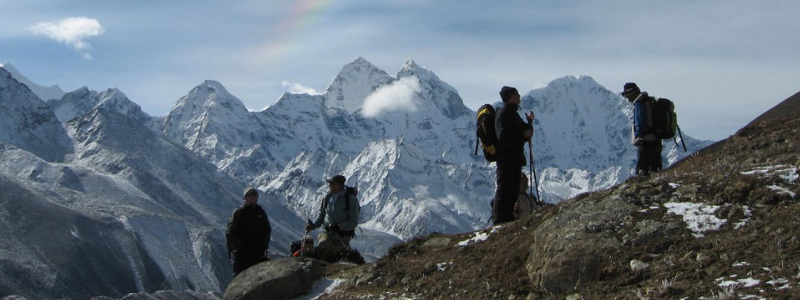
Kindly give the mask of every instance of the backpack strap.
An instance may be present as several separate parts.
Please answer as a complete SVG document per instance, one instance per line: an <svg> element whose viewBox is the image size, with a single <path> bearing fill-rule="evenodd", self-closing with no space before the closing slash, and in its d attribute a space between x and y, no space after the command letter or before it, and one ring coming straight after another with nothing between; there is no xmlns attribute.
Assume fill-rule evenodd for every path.
<svg viewBox="0 0 800 300"><path fill-rule="evenodd" d="M355 196L351 190L351 187L345 187L345 195L344 193L345 201L345 211L349 211L350 207L350 197L351 197ZM333 195L329 192L325 197L322 204L323 207L323 211L327 209L327 205L330 200L331 196Z"/></svg>
<svg viewBox="0 0 800 300"><path fill-rule="evenodd" d="M647 109L646 113L647 127L647 131L651 131L654 125L653 124L653 108L654 102L652 98L648 97L647 97L644 102L645 105Z"/></svg>

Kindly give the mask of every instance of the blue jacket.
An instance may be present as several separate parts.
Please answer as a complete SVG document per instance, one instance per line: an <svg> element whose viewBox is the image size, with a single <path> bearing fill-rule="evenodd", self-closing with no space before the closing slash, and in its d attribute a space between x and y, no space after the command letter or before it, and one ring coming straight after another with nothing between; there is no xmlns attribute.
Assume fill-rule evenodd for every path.
<svg viewBox="0 0 800 300"><path fill-rule="evenodd" d="M632 136L632 142L641 137L645 141L657 141L658 139L655 135L648 132L649 128L652 127L651 118L651 111L650 106L654 103L654 98L649 96L646 92L642 92L633 102L634 108L633 113Z"/></svg>

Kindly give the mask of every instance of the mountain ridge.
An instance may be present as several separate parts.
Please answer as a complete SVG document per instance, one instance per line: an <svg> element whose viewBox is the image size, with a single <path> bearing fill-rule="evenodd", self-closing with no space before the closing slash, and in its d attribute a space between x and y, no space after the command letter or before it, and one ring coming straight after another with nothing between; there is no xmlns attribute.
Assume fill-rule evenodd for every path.
<svg viewBox="0 0 800 300"><path fill-rule="evenodd" d="M240 189L249 184L262 190L262 203L273 222L273 255L286 253L289 242L302 236L303 220L313 217L326 190L324 178L340 173L348 176L348 185L359 186L364 240L356 240L353 245L373 260L385 255L394 243L434 232L456 233L485 228L489 214L488 203L494 192L494 166L474 154L474 113L466 107L455 89L409 58L395 78L361 58L345 66L323 95L284 94L276 103L261 111L249 111L217 81L207 80L190 90L164 118L136 114L136 105L115 88L100 92L81 89L46 105L34 95L29 98L54 116L50 120L68 133L63 163L43 161L34 153L10 147L0 149L3 174L28 181L46 197L37 201L51 201L110 224L143 251L117 254L131 260L122 264L127 273L143 269L130 262L150 259L148 270L160 274L165 288L219 290L232 278L225 257L223 227L230 212L240 202ZM551 202L605 187L631 173L631 161L606 159L594 171L577 168L563 170L545 158L572 152L562 148L547 147L549 128L573 128L584 131L589 126L556 121L551 127L537 119L536 154L544 199ZM564 102L586 101L615 104L604 108L614 120L602 120L627 128L630 120L620 99L592 80L580 79L586 87ZM359 105L382 89L390 89L414 81L407 98L418 110L386 108L377 116L365 116ZM81 110L66 110L77 116L60 125L54 112L65 101L74 101ZM522 98L535 109L549 92L533 90ZM633 148L618 129L607 144L625 148ZM548 120L546 112L538 113L542 120ZM152 286L137 284L137 291Z"/></svg>

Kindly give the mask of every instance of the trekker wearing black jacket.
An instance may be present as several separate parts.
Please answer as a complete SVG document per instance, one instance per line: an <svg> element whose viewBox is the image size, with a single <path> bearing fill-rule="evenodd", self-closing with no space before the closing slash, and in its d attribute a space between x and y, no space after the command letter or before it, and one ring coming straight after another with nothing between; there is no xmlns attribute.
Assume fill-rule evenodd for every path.
<svg viewBox="0 0 800 300"><path fill-rule="evenodd" d="M229 252L232 256L232 264L234 275L235 276L246 269L260 262L267 260L266 253L269 247L271 232L271 226L267 215L263 209L258 204L258 192L255 188L249 187L244 190L244 199L245 203L234 211L228 223L226 232L227 244Z"/></svg>
<svg viewBox="0 0 800 300"><path fill-rule="evenodd" d="M533 135L532 121L534 117L533 111L525 114L528 123L524 122L517 112L520 104L520 96L516 88L505 86L500 90L500 96L505 105L497 110L495 121L495 128L498 139L498 149L496 179L497 187L493 205L492 218L494 226L507 222L514 221L514 205L518 197L522 167L526 165L526 160L524 152L524 145Z"/></svg>

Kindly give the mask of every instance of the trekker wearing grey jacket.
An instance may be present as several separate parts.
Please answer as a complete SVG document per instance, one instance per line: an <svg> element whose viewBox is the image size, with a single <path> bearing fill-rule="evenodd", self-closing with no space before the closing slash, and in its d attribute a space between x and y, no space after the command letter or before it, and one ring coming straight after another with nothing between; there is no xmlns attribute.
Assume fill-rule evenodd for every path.
<svg viewBox="0 0 800 300"><path fill-rule="evenodd" d="M351 239L355 234L355 229L358 225L359 221L359 204L355 193L349 192L345 185L346 179L343 175L336 175L326 180L329 187L329 193L324 197L316 220L306 226L306 232L321 227L325 228L318 236L319 243L317 248L338 247L349 249Z"/></svg>

